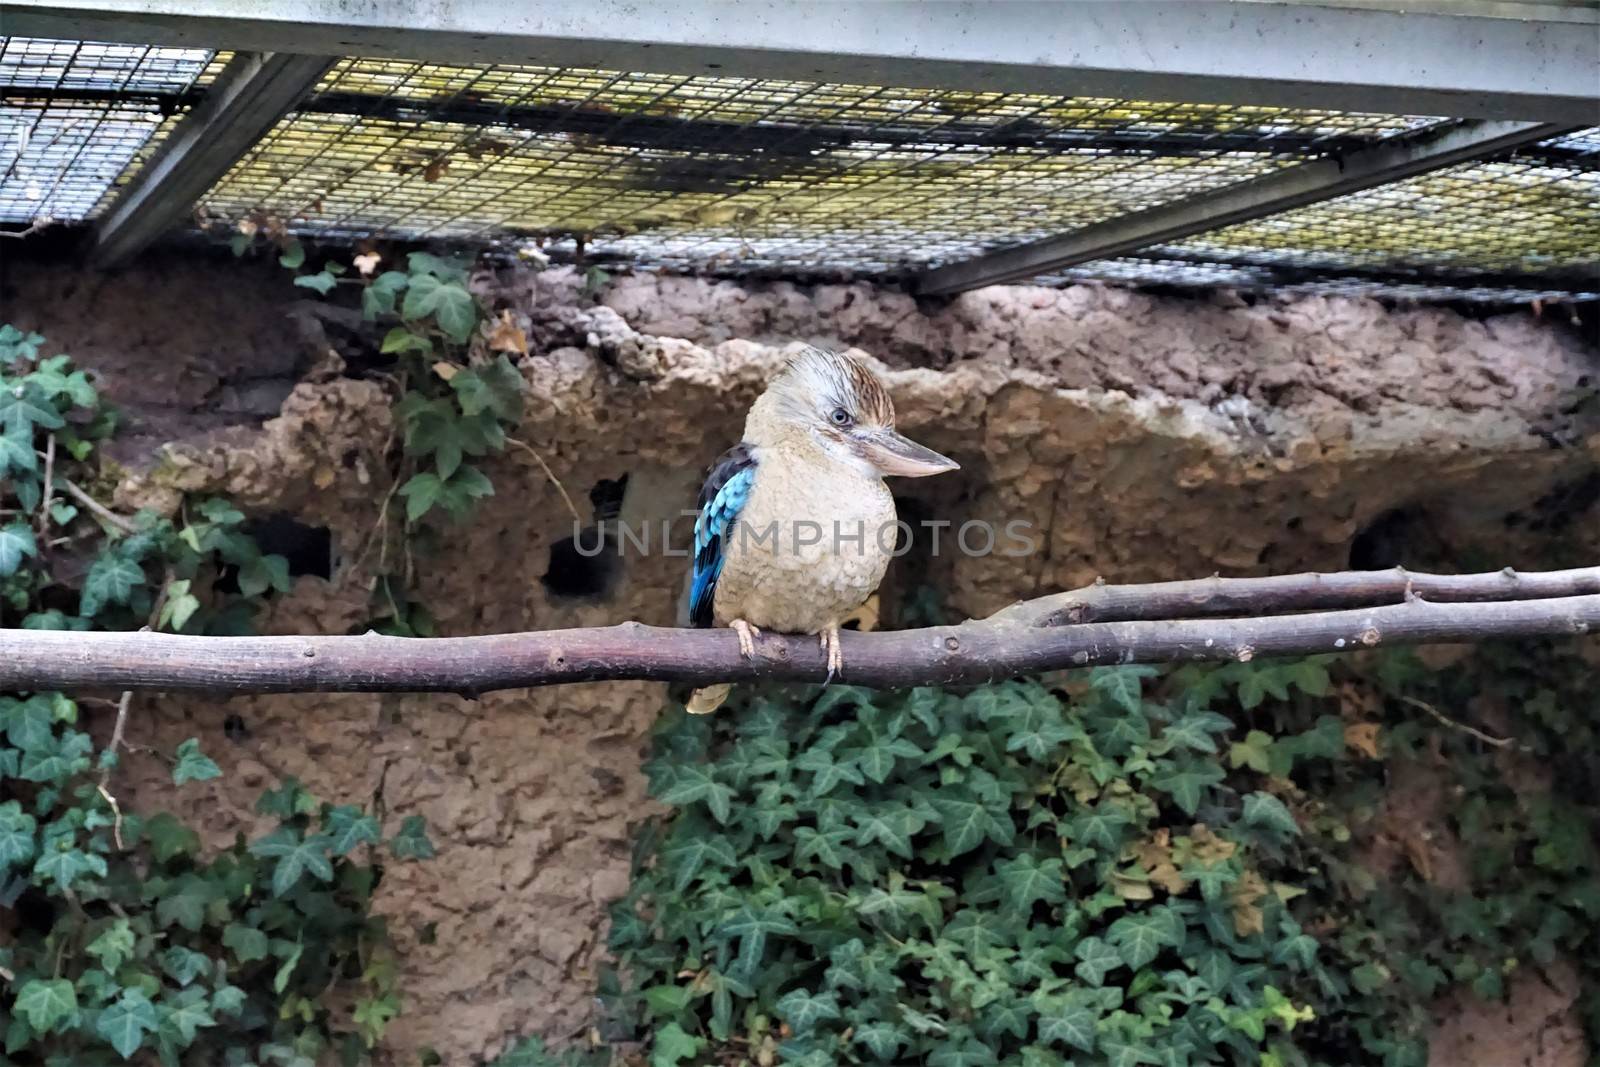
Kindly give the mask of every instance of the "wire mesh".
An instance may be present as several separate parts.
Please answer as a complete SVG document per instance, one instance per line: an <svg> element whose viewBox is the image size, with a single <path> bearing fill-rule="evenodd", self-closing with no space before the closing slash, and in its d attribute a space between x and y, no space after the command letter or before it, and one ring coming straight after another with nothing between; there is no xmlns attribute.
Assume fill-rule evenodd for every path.
<svg viewBox="0 0 1600 1067"><path fill-rule="evenodd" d="M1600 293L1600 129L1590 129L1546 141L1524 151L1450 168L1205 234L1178 244L1147 250L1170 263L1199 260L1229 263L1260 278L1297 285L1335 285L1312 276L1346 272L1345 286L1369 292L1375 283L1347 276L1378 271L1391 276L1411 294L1445 287L1482 289L1477 299L1496 299L1516 290L1501 284L1476 285L1475 276L1525 275L1525 298L1555 293L1592 298ZM1085 272L1111 274L1112 268L1087 264Z"/></svg>
<svg viewBox="0 0 1600 1067"><path fill-rule="evenodd" d="M1043 235L1269 172L1314 154L1368 143L1428 124L1431 119L1272 108L1246 108L981 92L917 91L881 87L534 67L467 68L352 58L336 65L298 112L278 125L205 199L208 213L227 219L263 212L302 232L349 236L377 234L484 241L520 236L585 243L588 253L669 268L817 271L882 274Z"/></svg>
<svg viewBox="0 0 1600 1067"><path fill-rule="evenodd" d="M92 214L103 195L162 128L195 101L214 54L208 50L149 47L8 37L0 39L0 222L37 223L49 220L77 221Z"/></svg>
<svg viewBox="0 0 1600 1067"><path fill-rule="evenodd" d="M1442 119L1283 108L1206 105L525 66L469 67L350 57L336 63L304 101L250 150L197 206L197 221L225 229L249 217L335 241L379 236L485 245L535 242L598 262L729 275L889 278L1092 224L1432 126ZM1587 130L1500 158L1465 165L1038 279L1047 285L1094 279L1125 283L1378 294L1424 299L1518 300L1593 297L1600 291L1600 130ZM0 222L93 218L149 157L229 57L202 51L0 37Z"/></svg>

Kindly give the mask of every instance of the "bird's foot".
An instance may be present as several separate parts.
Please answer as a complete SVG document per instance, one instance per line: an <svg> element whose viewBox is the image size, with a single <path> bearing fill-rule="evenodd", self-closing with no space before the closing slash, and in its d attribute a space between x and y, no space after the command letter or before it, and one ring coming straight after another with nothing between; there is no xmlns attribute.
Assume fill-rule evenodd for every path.
<svg viewBox="0 0 1600 1067"><path fill-rule="evenodd" d="M756 627L741 619L735 619L728 626L737 633L741 653L747 660L756 658L754 640L760 636L760 632Z"/></svg>
<svg viewBox="0 0 1600 1067"><path fill-rule="evenodd" d="M819 634L820 645L827 658L827 665L828 671L823 685L829 684L836 676L842 674L842 654L839 637L840 629L836 624L823 630Z"/></svg>

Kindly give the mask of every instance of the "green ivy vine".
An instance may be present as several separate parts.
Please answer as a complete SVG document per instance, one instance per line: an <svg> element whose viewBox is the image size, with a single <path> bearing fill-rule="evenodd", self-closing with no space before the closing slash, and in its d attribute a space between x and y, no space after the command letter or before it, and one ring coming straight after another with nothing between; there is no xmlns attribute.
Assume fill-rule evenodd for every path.
<svg viewBox="0 0 1600 1067"><path fill-rule="evenodd" d="M1176 669L1107 668L957 692L765 691L710 719L668 710L656 731L651 793L675 811L640 837L633 887L613 911L611 942L618 970L601 985L611 1027L646 1038L651 1064L926 1063L933 1067L1203 1065L1423 1067L1431 1000L1453 986L1498 999L1514 971L1564 958L1582 970L1589 1032L1599 1032L1600 866L1594 843L1597 710L1584 665L1569 649L1515 653L1486 653L1474 671L1426 672L1412 656L1391 655L1363 667L1326 659ZM1410 866L1378 879L1361 858L1399 760L1421 761L1444 780L1453 800L1437 817L1471 857L1468 884L1443 888ZM1453 708L1487 696L1507 708L1520 751L1550 774L1548 791L1531 793L1509 782L1505 751L1415 711L1412 701ZM604 1046L554 1053L530 1040L499 1061L524 1067L621 1059Z"/></svg>
<svg viewBox="0 0 1600 1067"><path fill-rule="evenodd" d="M401 1006L387 930L368 908L384 862L432 855L421 818L409 817L386 839L378 818L355 806L322 803L291 780L262 796L257 810L278 824L269 834L215 854L203 851L198 835L169 814L131 811L116 800L116 773L129 701L106 702L116 725L103 747L83 727L84 703L53 692L0 694L0 1029L7 1063L83 1067L153 1056L161 1062L308 1067L336 1050L346 1064L362 1060ZM105 487L95 448L113 433L117 420L86 372L64 355L43 356L43 337L0 326L0 627L63 630L151 628L191 634L247 634L265 596L290 587L286 560L263 552L246 531L245 516L221 498L187 501L177 522L151 514L119 516L95 497ZM174 786L217 778L221 769L189 738L169 757Z"/></svg>
<svg viewBox="0 0 1600 1067"><path fill-rule="evenodd" d="M306 245L274 225L254 225L231 239L234 253L241 256L259 242L277 251L280 265L296 273L293 284L328 297L341 286L358 291L362 319L384 329L381 339L373 337L379 354L395 360L386 375L393 385L401 446L394 484L403 506L406 547L400 567L391 569L385 552L375 586L375 630L401 636L433 636L432 616L406 592L413 586L412 551L437 555L450 526L467 520L478 501L494 494L493 484L478 462L505 451L523 412L523 378L508 356L527 352L526 339L506 315L493 321L468 286L469 262L418 250L403 255L404 269L380 270L382 256L372 251L352 256L350 265L326 258L316 270L308 270ZM394 494L384 500L383 526Z"/></svg>

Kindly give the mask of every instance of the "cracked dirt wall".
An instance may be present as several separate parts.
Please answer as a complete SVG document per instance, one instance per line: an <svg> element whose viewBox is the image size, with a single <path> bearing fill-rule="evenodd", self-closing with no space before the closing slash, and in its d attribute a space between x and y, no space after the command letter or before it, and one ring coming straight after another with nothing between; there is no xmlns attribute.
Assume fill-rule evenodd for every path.
<svg viewBox="0 0 1600 1067"><path fill-rule="evenodd" d="M478 277L479 292L529 330L528 413L518 435L548 463L590 521L589 488L627 475L624 520L679 525L707 464L738 438L745 409L796 339L854 347L884 361L904 430L963 463L960 475L900 485L903 515L1029 523L1039 548L1023 559L915 551L890 570L885 603L926 582L959 614L984 615L1011 600L1104 577L1119 581L1383 565L1550 566L1593 561L1600 542L1600 415L1587 398L1600 378L1596 349L1568 329L1519 314L1477 321L1443 310L1392 311L1355 299L1185 301L1101 288L987 290L931 307L866 285L741 287L686 279L620 278L593 304L570 272L504 272ZM391 818L425 814L440 852L435 862L389 868L377 899L405 955L408 1002L389 1043L396 1064L432 1047L450 1064L475 1062L522 1032L563 1040L587 1021L605 904L625 889L631 829L649 808L639 768L647 731L664 698L660 685L624 683L489 695L477 703L448 696L290 696L140 701L136 742L166 750L195 735L229 774L176 795L176 807L220 842L254 826L253 797L278 774L293 774L333 802L378 800ZM117 455L129 465L119 502L172 507L180 490L227 492L255 514L282 512L331 531L339 559L331 580L304 575L263 621L270 632L348 632L369 617L367 579L396 545L380 533L393 422L367 346L342 318L303 305L275 267L158 255L119 275L91 278L66 262L4 271L5 315L99 370L136 432ZM436 559L418 560L422 597L447 635L676 618L684 560L658 552L624 558L601 597L556 597L542 580L574 520L532 457L516 449L486 466L497 490ZM125 773L133 802L168 802L164 767L139 756ZM1445 1033L1474 1033L1456 1011Z"/></svg>

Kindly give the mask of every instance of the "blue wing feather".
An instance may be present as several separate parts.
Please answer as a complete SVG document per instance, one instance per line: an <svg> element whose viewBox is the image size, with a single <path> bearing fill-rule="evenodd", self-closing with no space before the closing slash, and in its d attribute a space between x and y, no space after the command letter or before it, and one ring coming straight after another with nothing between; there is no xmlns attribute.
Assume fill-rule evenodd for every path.
<svg viewBox="0 0 1600 1067"><path fill-rule="evenodd" d="M713 623L713 606L717 581L721 573L724 560L724 537L736 522L753 484L757 462L752 448L746 444L740 444L723 455L712 469L699 495L699 513L695 524L694 551L690 597L690 620L695 627L710 627Z"/></svg>

